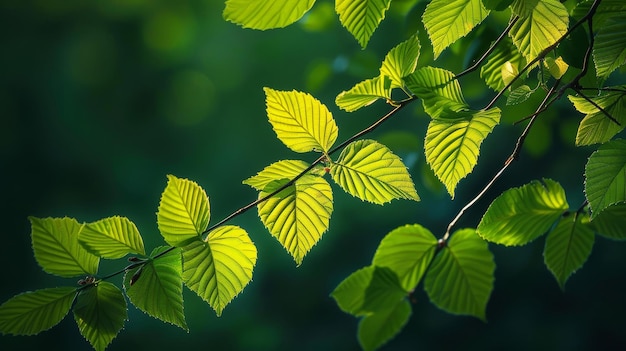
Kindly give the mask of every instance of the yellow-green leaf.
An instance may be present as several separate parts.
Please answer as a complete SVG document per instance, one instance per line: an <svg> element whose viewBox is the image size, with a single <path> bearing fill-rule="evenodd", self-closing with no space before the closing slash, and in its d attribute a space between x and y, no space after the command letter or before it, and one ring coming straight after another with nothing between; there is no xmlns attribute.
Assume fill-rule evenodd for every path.
<svg viewBox="0 0 626 351"><path fill-rule="evenodd" d="M262 30L285 27L297 21L308 11L309 11L315 2L315 0L227 0L223 15L224 19L242 26L242 27Z"/></svg>
<svg viewBox="0 0 626 351"><path fill-rule="evenodd" d="M596 68L596 72L597 76L603 79L607 78L614 70L626 63L626 35L623 34L626 32L626 14L623 9L619 14L608 19L606 23L600 28L595 38L596 42L593 48L593 55Z"/></svg>
<svg viewBox="0 0 626 351"><path fill-rule="evenodd" d="M114 216L90 223L85 225L79 235L79 242L90 252L101 257L111 259L121 258L130 253L144 255L145 253L143 241L135 224L126 217Z"/></svg>
<svg viewBox="0 0 626 351"><path fill-rule="evenodd" d="M422 100L425 112L433 118L440 118L447 117L455 112L465 111L469 109L463 97L460 85L452 72L440 68L428 67L422 67L411 74L404 79L407 86L410 91Z"/></svg>
<svg viewBox="0 0 626 351"><path fill-rule="evenodd" d="M394 305L388 308L363 317L359 323L357 337L361 346L365 351L376 350L387 342L400 332L408 321L411 315L411 306L406 299L402 299Z"/></svg>
<svg viewBox="0 0 626 351"><path fill-rule="evenodd" d="M335 0L335 9L339 16L340 21L345 28L353 35L364 49L367 45L371 36L385 16L385 13L389 8L391 0Z"/></svg>
<svg viewBox="0 0 626 351"><path fill-rule="evenodd" d="M341 92L336 98L336 102L337 106L346 111L351 112L374 103L378 99L391 99L391 81L389 77L385 76L379 76L374 78L363 81L359 83L349 90Z"/></svg>
<svg viewBox="0 0 626 351"><path fill-rule="evenodd" d="M576 137L576 145L580 146L591 145L608 141L618 133L623 130L626 125L626 87L623 86L611 87L615 90L600 95L591 97L587 99L581 96L567 96L577 110L586 115L580 123ZM601 111L598 107L602 108Z"/></svg>
<svg viewBox="0 0 626 351"><path fill-rule="evenodd" d="M417 35L410 36L410 38L391 49L386 55L380 68L380 75L388 76L391 80L391 88L402 88L404 85L403 78L415 71L420 51L420 43Z"/></svg>
<svg viewBox="0 0 626 351"><path fill-rule="evenodd" d="M270 182L285 179L292 179L298 175L310 165L305 162L298 160L282 160L269 165L260 172L258 174L243 181L243 183L252 187L260 191L264 189Z"/></svg>
<svg viewBox="0 0 626 351"><path fill-rule="evenodd" d="M592 217L594 217L606 208L613 204L626 202L626 140L622 139L617 139L602 145L590 156L585 169L585 193L592 211Z"/></svg>

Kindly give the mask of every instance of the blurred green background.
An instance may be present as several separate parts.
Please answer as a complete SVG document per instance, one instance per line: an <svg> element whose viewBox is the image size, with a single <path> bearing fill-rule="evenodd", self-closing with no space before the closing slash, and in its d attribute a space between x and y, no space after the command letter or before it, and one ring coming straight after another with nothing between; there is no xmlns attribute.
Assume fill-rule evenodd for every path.
<svg viewBox="0 0 626 351"><path fill-rule="evenodd" d="M222 19L223 1L190 0L167 1L131 0L88 1L2 0L0 4L0 141L2 189L1 302L23 291L76 283L42 273L32 255L28 217L73 217L86 222L114 215L126 216L136 223L149 250L164 243L157 230L155 213L168 173L193 180L203 186L210 198L212 224L257 198L255 192L240 182L279 159L315 160L315 155L292 154L275 136L265 114L263 87L310 92L329 107L339 126L340 142L382 116L390 108L382 102L350 115L334 106L335 95L376 74L386 52L420 28L421 2L396 0L365 51L340 25L331 2L319 0L310 14L292 27L264 32L245 30ZM109 350L164 350L178 347L219 350L357 350L357 320L339 310L328 295L350 272L369 264L378 242L387 232L406 223L420 223L440 237L455 214L486 183L507 158L522 127L510 124L531 112L537 102L505 109L503 124L485 141L476 171L460 184L452 201L424 164L422 140L428 121L417 103L369 135L388 145L407 162L423 202L395 201L383 207L360 202L334 186L335 208L329 230L299 268L262 226L253 210L232 221L247 230L259 251L253 282L226 308L220 319L197 295L185 290L185 309L190 333L154 320L131 306L125 328L111 344ZM626 348L624 246L598 238L591 258L562 291L543 264L542 239L522 248L492 247L497 263L495 288L487 310L488 324L470 317L451 316L431 305L420 286L409 325L385 349L455 349L562 350ZM475 226L491 199L507 188L546 176L564 185L572 208L583 202L582 184L585 159L594 149L570 147L580 115L562 106L541 117L520 158L488 194L461 221L458 227ZM0 350L28 349L89 350L69 314L58 326L35 337L0 336ZM493 19L462 43L449 48L436 65L459 72L501 31L502 19ZM493 95L473 74L461 81L467 99L479 107ZM422 65L433 60L422 29ZM117 271L125 262L102 262L101 273Z"/></svg>

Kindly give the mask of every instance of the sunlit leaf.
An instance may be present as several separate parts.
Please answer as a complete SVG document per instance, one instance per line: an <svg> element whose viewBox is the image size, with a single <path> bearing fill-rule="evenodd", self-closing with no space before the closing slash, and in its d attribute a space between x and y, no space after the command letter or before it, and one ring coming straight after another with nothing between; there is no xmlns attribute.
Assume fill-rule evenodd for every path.
<svg viewBox="0 0 626 351"><path fill-rule="evenodd" d="M594 241L594 234L588 224L589 220L588 216L582 214L572 218L563 218L558 224L547 236L544 251L544 260L547 267L552 273L562 289L570 276L583 265L591 253Z"/></svg>
<svg viewBox="0 0 626 351"><path fill-rule="evenodd" d="M360 321L358 331L358 340L364 351L375 350L397 335L407 323L411 315L411 306L406 299L402 299L396 305L389 308L366 316Z"/></svg>
<svg viewBox="0 0 626 351"><path fill-rule="evenodd" d="M483 5L482 0L433 0L427 6L422 16L423 22L433 46L435 60L439 56L442 51L450 45L466 35L486 18L489 12Z"/></svg>
<svg viewBox="0 0 626 351"><path fill-rule="evenodd" d="M210 304L219 317L224 308L234 297L238 295L251 280L257 257L257 250L246 232L241 228L234 226L224 226L211 231L205 241L194 241L183 248L183 281L189 288Z"/></svg>
<svg viewBox="0 0 626 351"><path fill-rule="evenodd" d="M626 62L626 34L626 14L622 11L619 15L609 18L605 24L600 28L595 38L595 43L593 49L593 55L596 68L596 75L601 78L606 78L616 69Z"/></svg>
<svg viewBox="0 0 626 351"><path fill-rule="evenodd" d="M595 29L602 28L609 19L617 15L618 16L626 10L626 3L622 0L602 0L597 7L593 16L593 26ZM592 5L596 1L592 0L584 0L578 2L578 4L572 11L571 16L578 20L587 15Z"/></svg>
<svg viewBox="0 0 626 351"><path fill-rule="evenodd" d="M618 139L602 145L590 156L585 169L585 192L592 211L592 217L594 217L600 212L612 204L620 203L626 201L626 140Z"/></svg>
<svg viewBox="0 0 626 351"><path fill-rule="evenodd" d="M337 97L335 101L338 107L348 112L352 112L356 110L369 105L380 99L384 99L386 100L391 98L391 81L389 77L385 76L379 76L374 78L363 81L359 83L349 90L341 92Z"/></svg>
<svg viewBox="0 0 626 351"><path fill-rule="evenodd" d="M143 241L138 230L133 222L125 217L116 216L107 218L94 222L86 224L79 234L79 242L90 252L101 257L111 259L121 258L130 253L144 255L145 253Z"/></svg>
<svg viewBox="0 0 626 351"><path fill-rule="evenodd" d="M44 271L63 277L73 277L81 275L96 275L99 264L99 258L93 255L83 248L78 241L78 236L83 226L72 218L43 218L29 217L31 224L31 232L33 248L35 258Z"/></svg>
<svg viewBox="0 0 626 351"><path fill-rule="evenodd" d="M172 175L168 175L168 184L162 195L157 214L157 221L159 229L166 242L170 245L175 246L183 246L191 241L198 239L208 225L210 216L210 209L208 197L203 189L196 183L186 179L178 178Z"/></svg>
<svg viewBox="0 0 626 351"><path fill-rule="evenodd" d="M129 270L125 274L124 284L127 295L132 304L149 315L164 321L178 326L185 330L188 330L185 319L183 309L182 282L182 269L181 250L177 248L167 253L162 255L156 259L151 260L142 267ZM153 250L150 257L154 257L169 249L168 247L160 247Z"/></svg>
<svg viewBox="0 0 626 351"><path fill-rule="evenodd" d="M100 281L97 285L82 291L77 298L76 304L73 309L74 313L74 317L80 332L96 351L104 350L112 341L122 328L127 317L127 308L125 299L121 290L111 283L104 281Z"/></svg>
<svg viewBox="0 0 626 351"><path fill-rule="evenodd" d="M389 8L391 0L335 0L335 9L339 16L340 21L345 28L350 32L363 48L366 47L373 33L385 16L385 13Z"/></svg>
<svg viewBox="0 0 626 351"><path fill-rule="evenodd" d="M447 117L444 113L464 111L469 108L462 95L461 88L453 73L443 69L431 67L422 67L410 75L405 78L405 83L410 91L422 100L425 112L433 118Z"/></svg>
<svg viewBox="0 0 626 351"><path fill-rule="evenodd" d="M252 187L260 191L264 189L270 182L285 179L292 179L298 175L310 165L305 162L297 160L282 160L268 166L256 175L243 181L243 183Z"/></svg>
<svg viewBox="0 0 626 351"><path fill-rule="evenodd" d="M279 139L288 147L296 152L322 151L327 152L337 139L338 129L332 116L326 106L309 94L296 91L278 91L265 87L267 114L270 122Z"/></svg>
<svg viewBox="0 0 626 351"><path fill-rule="evenodd" d="M615 240L626 240L626 203L620 203L609 206L594 217L594 219L589 223L591 227L595 232L604 237Z"/></svg>
<svg viewBox="0 0 626 351"><path fill-rule="evenodd" d="M437 240L429 230L417 224L412 225L407 225L395 229L386 235L380 243L373 258L372 264L376 266L389 268L397 274L403 288L408 291L412 290L418 284L433 258L437 244Z"/></svg>
<svg viewBox="0 0 626 351"><path fill-rule="evenodd" d="M486 9L498 11L502 11L508 8L508 6L514 1L512 0L482 0L483 4L484 5Z"/></svg>
<svg viewBox="0 0 626 351"><path fill-rule="evenodd" d="M454 233L448 243L436 256L425 277L424 287L432 303L449 313L475 316L486 321L485 312L486 306L493 288L495 266L493 255L489 250L487 243L480 238L473 229L463 229Z"/></svg>
<svg viewBox="0 0 626 351"><path fill-rule="evenodd" d="M449 194L454 198L456 184L472 171L477 162L482 142L500 121L500 111L497 107L486 111L466 112L457 113L458 118L433 119L429 124L426 135L425 144L425 150L426 160L436 175L445 186Z"/></svg>
<svg viewBox="0 0 626 351"><path fill-rule="evenodd" d="M298 266L310 250L321 238L323 234L328 228L330 219L333 209L332 190L327 181L320 177L309 175L305 175L277 195L258 205L259 215L263 223L270 232L292 256ZM264 197L280 187L286 184L286 180L273 182L260 192L259 197Z"/></svg>
<svg viewBox="0 0 626 351"><path fill-rule="evenodd" d="M514 71L518 71L522 64L523 58L519 52L508 37L501 41L496 47L494 51L480 68L480 76L493 91L499 91L504 88L506 83L503 78L503 67L508 63Z"/></svg>
<svg viewBox="0 0 626 351"><path fill-rule="evenodd" d="M524 245L528 243L547 232L569 207L565 197L565 191L558 183L549 179L543 179L543 182L535 181L518 188L512 188L504 192L493 201L484 215L477 229L478 234L486 240L505 245Z"/></svg>
<svg viewBox="0 0 626 351"><path fill-rule="evenodd" d="M224 19L242 26L242 27L262 30L285 27L299 20L314 4L316 0L227 0L223 15Z"/></svg>
<svg viewBox="0 0 626 351"><path fill-rule="evenodd" d="M598 143L603 143L609 140L626 127L626 87L623 86L613 87L614 91L610 91L599 96L588 97L591 102L581 96L567 96L572 103L579 112L586 114L579 126L576 138L576 146L592 145ZM602 107L602 111L597 107Z"/></svg>
<svg viewBox="0 0 626 351"><path fill-rule="evenodd" d="M359 140L348 145L341 153L338 159L332 165L330 172L333 179L339 185L348 193L360 199L378 204L383 204L394 199L406 199L419 201L419 197L406 167L398 156L394 154L385 146L373 140Z"/></svg>
<svg viewBox="0 0 626 351"><path fill-rule="evenodd" d="M565 62L561 56L556 59L550 56L549 56L544 59L544 64L548 69L550 73L555 79L559 79L568 71L569 65Z"/></svg>
<svg viewBox="0 0 626 351"><path fill-rule="evenodd" d="M56 325L66 316L70 309L76 293L76 288L70 287L61 287L57 288L49 288L20 294L11 298L0 306L0 333L4 334L21 335L34 335L51 328Z"/></svg>
<svg viewBox="0 0 626 351"><path fill-rule="evenodd" d="M528 99L535 92L527 85L522 85L517 88L511 91L507 98L506 105L514 105L522 103Z"/></svg>
<svg viewBox="0 0 626 351"><path fill-rule="evenodd" d="M390 78L392 88L402 88L404 85L402 78L414 72L415 71L420 51L420 43L417 35L413 35L408 39L391 49L387 54L384 59L380 69L380 74Z"/></svg>

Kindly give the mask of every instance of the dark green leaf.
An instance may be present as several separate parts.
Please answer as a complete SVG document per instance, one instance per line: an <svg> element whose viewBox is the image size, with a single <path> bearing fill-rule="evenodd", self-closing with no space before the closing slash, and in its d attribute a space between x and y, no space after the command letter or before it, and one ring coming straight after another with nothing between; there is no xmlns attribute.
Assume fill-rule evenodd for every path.
<svg viewBox="0 0 626 351"><path fill-rule="evenodd" d="M592 218L610 205L626 201L626 140L618 139L607 143L601 146L590 156L585 169L585 192L592 211Z"/></svg>
<svg viewBox="0 0 626 351"><path fill-rule="evenodd" d="M591 228L598 234L610 239L619 240L626 240L626 203L620 203L618 204L610 205L594 217L594 218L590 223Z"/></svg>

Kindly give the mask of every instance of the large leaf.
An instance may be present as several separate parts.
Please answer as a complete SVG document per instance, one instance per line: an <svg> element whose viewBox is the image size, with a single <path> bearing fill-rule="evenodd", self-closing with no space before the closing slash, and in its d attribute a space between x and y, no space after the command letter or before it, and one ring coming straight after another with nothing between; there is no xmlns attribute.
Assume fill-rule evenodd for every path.
<svg viewBox="0 0 626 351"><path fill-rule="evenodd" d="M504 38L487 60L481 67L480 72L481 77L489 87L496 91L502 90L506 84L503 79L502 71L502 67L508 62L518 71L523 64L523 59L521 55L509 38Z"/></svg>
<svg viewBox="0 0 626 351"><path fill-rule="evenodd" d="M609 206L597 215L594 218L590 223L591 228L598 234L610 239L617 240L626 240L626 203L620 203Z"/></svg>
<svg viewBox="0 0 626 351"><path fill-rule="evenodd" d="M443 50L460 38L465 36L476 26L486 18L489 12L483 5L482 0L433 0L427 6L422 16L423 22L433 46L435 60Z"/></svg>
<svg viewBox="0 0 626 351"><path fill-rule="evenodd" d="M210 216L210 207L208 198L204 190L196 183L186 179L178 178L172 175L168 175L168 184L162 195L157 214L157 221L159 229L166 242L170 245L175 246L183 246L190 242L199 238L208 225Z"/></svg>
<svg viewBox="0 0 626 351"><path fill-rule="evenodd" d="M572 218L566 218L560 221L556 227L551 231L547 237L544 250L544 257L545 263L556 279L562 290L570 275L582 266L591 253L594 241L594 233L588 225L589 219L587 215L579 215Z"/></svg>
<svg viewBox="0 0 626 351"><path fill-rule="evenodd" d="M509 189L496 198L489 207L478 225L477 231L480 236L489 241L505 245L522 245L526 244L547 232L569 207L566 200L564 190L558 183L545 178L542 182L534 181L521 187Z"/></svg>
<svg viewBox="0 0 626 351"><path fill-rule="evenodd" d="M434 255L437 244L437 240L429 230L417 224L412 225L407 225L395 229L386 235L380 243L373 258L372 264L376 266L389 268L397 274L403 288L408 291L413 290L419 282L429 265Z"/></svg>
<svg viewBox="0 0 626 351"><path fill-rule="evenodd" d="M189 288L210 304L219 317L224 308L234 297L240 293L251 280L257 257L257 250L246 232L241 228L234 226L224 226L211 231L205 241L194 241L183 248L183 280Z"/></svg>
<svg viewBox="0 0 626 351"><path fill-rule="evenodd" d="M466 111L468 107L463 97L460 86L453 73L443 69L431 67L424 67L417 70L413 73L405 78L405 83L410 91L422 100L425 112L433 118L439 118L448 116L452 112Z"/></svg>
<svg viewBox="0 0 626 351"><path fill-rule="evenodd" d="M333 200L331 188L327 181L320 177L311 175L305 175L277 195L258 205L258 211L262 222L270 232L292 256L299 266L308 252L319 240L328 227L333 207ZM261 199L286 184L287 180L276 180L259 193Z"/></svg>
<svg viewBox="0 0 626 351"><path fill-rule="evenodd" d="M242 27L262 30L285 27L297 21L308 11L309 11L315 2L315 0L227 0L223 15L224 19L242 26Z"/></svg>
<svg viewBox="0 0 626 351"><path fill-rule="evenodd" d="M340 283L331 294L340 308L345 312L357 316L364 316L381 311L385 311L393 307L406 296L407 292L400 284L397 275L390 269L385 267L369 266L354 272Z"/></svg>
<svg viewBox="0 0 626 351"><path fill-rule="evenodd" d="M74 313L74 317L80 332L89 342L96 351L104 350L121 330L127 317L127 308L125 299L121 290L111 283L105 281L101 281L96 285L85 290L80 293L77 298L76 304L73 309Z"/></svg>
<svg viewBox="0 0 626 351"><path fill-rule="evenodd" d="M371 36L385 16L385 13L390 6L391 0L335 0L335 9L339 16L340 21L345 28L351 33L364 49L367 45Z"/></svg>
<svg viewBox="0 0 626 351"><path fill-rule="evenodd" d="M522 0L516 0L511 6L514 13L521 17L511 28L509 35L518 49L526 59L529 62L537 57L542 51L555 43L567 32L569 20L568 12L565 6L557 0L536 0L532 1Z"/></svg>
<svg viewBox="0 0 626 351"><path fill-rule="evenodd" d="M455 189L459 181L469 174L477 163L482 142L500 121L500 108L494 108L486 111L466 112L455 113L459 118L434 119L429 123L425 140L425 153L427 162L454 199Z"/></svg>
<svg viewBox="0 0 626 351"><path fill-rule="evenodd" d="M585 169L585 190L586 196L592 210L592 218L604 209L613 204L624 202L626 201L626 140L619 139L607 143L601 146L590 156Z"/></svg>
<svg viewBox="0 0 626 351"><path fill-rule="evenodd" d="M279 139L288 147L296 152L322 151L327 152L336 141L338 130L332 115L326 106L309 94L296 91L278 91L265 87L267 114L270 122Z"/></svg>
<svg viewBox="0 0 626 351"><path fill-rule="evenodd" d="M590 97L591 102L584 98L579 96L567 96L577 110L586 115L580 123L576 138L576 145L580 146L591 145L608 141L623 129L626 124L626 89L623 85L618 87L612 87L617 91L611 91L599 96Z"/></svg>
<svg viewBox="0 0 626 351"><path fill-rule="evenodd" d="M76 293L76 288L70 287L60 287L58 288L51 288L28 292L15 296L4 303L0 307L0 333L4 334L23 335L33 335L49 329L56 325L66 316L70 309Z"/></svg>
<svg viewBox="0 0 626 351"><path fill-rule="evenodd" d="M374 78L363 81L359 83L349 90L341 92L336 98L336 102L337 106L346 111L351 112L374 103L378 99L391 99L391 81L389 77L385 76L379 76Z"/></svg>
<svg viewBox="0 0 626 351"><path fill-rule="evenodd" d="M402 88L404 85L403 78L415 71L420 51L420 43L417 35L410 36L410 38L391 49L386 55L380 68L380 75L388 76L391 80L391 88Z"/></svg>
<svg viewBox="0 0 626 351"><path fill-rule="evenodd" d="M359 140L348 145L342 151L337 161L333 163L330 172L333 179L338 184L348 193L360 199L378 204L383 204L394 199L406 199L419 201L419 197L405 165L404 165L399 157L394 154L385 146L373 140Z"/></svg>
<svg viewBox="0 0 626 351"><path fill-rule="evenodd" d="M389 308L366 316L360 321L358 331L358 339L363 350L375 350L384 344L398 334L409 320L411 313L411 307L409 303L406 299L402 299L396 305Z"/></svg>
<svg viewBox="0 0 626 351"><path fill-rule="evenodd" d="M138 230L133 222L125 217L116 216L107 218L91 223L86 224L80 232L79 237L79 242L90 252L96 255L104 258L113 259L121 258L130 253L135 253L141 255L145 254L143 241Z"/></svg>
<svg viewBox="0 0 626 351"><path fill-rule="evenodd" d="M463 229L454 233L448 243L435 258L425 277L424 287L431 301L440 308L450 313L476 316L485 321L485 309L493 288L495 265L492 254L489 250L487 243L480 238L473 229Z"/></svg>
<svg viewBox="0 0 626 351"><path fill-rule="evenodd" d="M287 179L289 180L294 178L306 169L310 165L305 162L298 160L282 160L269 165L260 172L258 174L243 181L243 184L246 184L260 191L264 189L270 183L277 180Z"/></svg>
<svg viewBox="0 0 626 351"><path fill-rule="evenodd" d="M79 233L83 226L74 219L70 218L43 218L29 217L31 224L31 232L33 248L35 258L44 271L63 277L73 277L81 275L95 275L98 269L99 263L99 258L93 255L86 250L79 244L78 237Z"/></svg>
<svg viewBox="0 0 626 351"><path fill-rule="evenodd" d="M626 14L623 9L622 12L608 19L606 23L600 28L595 38L595 43L593 49L593 53L597 76L603 79L607 78L612 72L626 62L626 34Z"/></svg>
<svg viewBox="0 0 626 351"><path fill-rule="evenodd" d="M124 283L126 293L129 299L135 306L149 315L164 321L178 326L185 330L188 330L185 319L183 309L182 282L182 269L181 250L177 248L169 252L147 262L144 266L132 269L126 272ZM168 247L160 247L153 250L150 256L154 257L169 249Z"/></svg>

